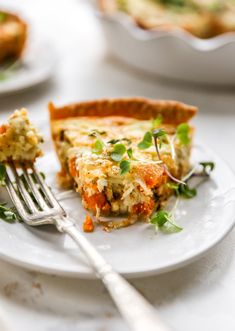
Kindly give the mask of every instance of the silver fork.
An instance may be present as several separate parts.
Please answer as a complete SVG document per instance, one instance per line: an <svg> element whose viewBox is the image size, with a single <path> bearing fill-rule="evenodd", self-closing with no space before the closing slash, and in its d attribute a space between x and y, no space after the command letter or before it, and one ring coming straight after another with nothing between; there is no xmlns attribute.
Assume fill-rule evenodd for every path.
<svg viewBox="0 0 235 331"><path fill-rule="evenodd" d="M157 313L154 309L138 291L133 287L105 261L95 248L77 228L73 219L68 216L53 194L41 175L33 164L26 165L22 164L15 165L12 161L6 167L6 186L12 201L16 208L19 215L26 224L32 226L37 226L47 224L55 225L59 232L68 234L78 245L89 261L90 265L96 274L103 282L124 319L125 319L131 330L136 331L165 331L169 330L161 321Z"/></svg>

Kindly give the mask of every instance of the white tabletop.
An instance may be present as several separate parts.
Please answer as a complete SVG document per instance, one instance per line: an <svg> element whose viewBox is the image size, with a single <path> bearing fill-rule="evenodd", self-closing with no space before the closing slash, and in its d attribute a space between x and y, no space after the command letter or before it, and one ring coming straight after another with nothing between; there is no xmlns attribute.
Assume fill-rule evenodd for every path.
<svg viewBox="0 0 235 331"><path fill-rule="evenodd" d="M43 86L11 96L0 98L0 120L5 119L12 110L23 106L29 109L31 118L38 121L43 131L48 130L48 122L46 108L48 101L52 100L59 105L74 101L104 97L129 96L142 96L166 99L175 99L199 106L200 112L195 121L198 137L229 163L235 171L235 155L233 147L235 140L235 92L231 90L188 86L157 79L135 71L116 60L108 53L99 25L85 1L65 0L42 0L38 1L26 0L6 0L4 3L23 12L31 24L34 33L51 40L57 50L58 58L57 69L52 80ZM106 330L119 331L127 330L104 288L100 282L75 279L69 279L30 272L0 260L0 330L21 331L33 330L38 331L102 331ZM173 272L158 276L134 280L133 283L160 312L163 318L174 331L196 331L201 330L210 331L235 331L235 260L234 256L235 232L233 231L226 239L197 262Z"/></svg>

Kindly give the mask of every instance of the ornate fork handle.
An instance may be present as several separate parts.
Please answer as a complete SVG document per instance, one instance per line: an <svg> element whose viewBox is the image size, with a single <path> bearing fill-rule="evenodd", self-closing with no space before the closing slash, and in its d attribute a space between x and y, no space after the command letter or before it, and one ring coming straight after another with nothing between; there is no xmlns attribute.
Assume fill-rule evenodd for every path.
<svg viewBox="0 0 235 331"><path fill-rule="evenodd" d="M129 284L123 277L116 272L111 267L98 252L95 248L77 228L72 220L67 218L55 218L55 224L58 230L61 232L67 233L78 245L89 261L91 266L96 274L103 282L117 306L121 314L125 319L129 325L130 329L134 331L170 331L161 321L153 307L147 302L145 298L138 293L136 289Z"/></svg>

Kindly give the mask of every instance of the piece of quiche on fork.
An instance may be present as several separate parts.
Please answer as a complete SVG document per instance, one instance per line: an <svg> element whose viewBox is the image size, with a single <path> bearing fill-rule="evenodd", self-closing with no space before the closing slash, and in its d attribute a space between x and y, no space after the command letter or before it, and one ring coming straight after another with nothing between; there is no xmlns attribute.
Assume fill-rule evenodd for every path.
<svg viewBox="0 0 235 331"><path fill-rule="evenodd" d="M187 123L197 112L198 108L174 101L151 100L142 98L130 98L126 99L112 99L84 102L69 105L62 107L55 107L51 102L49 106L52 136L57 154L61 164L61 170L58 175L59 183L65 187L73 187L81 196L84 207L93 213L98 218L102 216L114 216L127 215L127 220L122 226L130 225L139 219L148 219L152 213L160 208L173 192L170 184L181 180L190 171L190 156L193 133L193 128Z"/></svg>
<svg viewBox="0 0 235 331"><path fill-rule="evenodd" d="M9 118L8 121L0 126L0 162L4 162L13 161L26 163L29 162L34 163L37 157L39 157L43 155L40 145L43 141L42 135L38 131L35 126L31 123L29 119L27 110L23 108L15 111Z"/></svg>

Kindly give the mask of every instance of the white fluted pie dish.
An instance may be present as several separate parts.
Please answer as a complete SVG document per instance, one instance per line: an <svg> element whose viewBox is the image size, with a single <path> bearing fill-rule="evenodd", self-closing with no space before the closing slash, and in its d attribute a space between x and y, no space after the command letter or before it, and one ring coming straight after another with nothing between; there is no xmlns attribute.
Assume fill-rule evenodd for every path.
<svg viewBox="0 0 235 331"><path fill-rule="evenodd" d="M231 86L235 85L235 33L226 33L210 39L200 39L185 31L176 29L147 31L140 28L126 15L122 13L114 15L109 15L101 13L97 8L94 1L91 2L100 23L110 51L117 57L131 66L151 74L161 76L166 78L175 79L187 82Z"/></svg>

